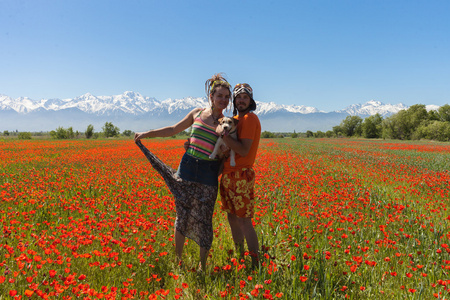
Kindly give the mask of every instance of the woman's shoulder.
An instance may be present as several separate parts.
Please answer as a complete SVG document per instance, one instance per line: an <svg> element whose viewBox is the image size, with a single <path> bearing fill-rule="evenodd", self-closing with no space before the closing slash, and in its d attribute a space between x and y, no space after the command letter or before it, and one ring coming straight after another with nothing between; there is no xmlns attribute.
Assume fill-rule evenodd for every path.
<svg viewBox="0 0 450 300"><path fill-rule="evenodd" d="M198 107L196 108L194 108L191 112L190 111L188 115L190 115L191 116L193 120L200 116L201 112L205 109L204 108Z"/></svg>
<svg viewBox="0 0 450 300"><path fill-rule="evenodd" d="M205 108L197 107L198 108L194 108L191 112L193 114L197 114L203 111Z"/></svg>

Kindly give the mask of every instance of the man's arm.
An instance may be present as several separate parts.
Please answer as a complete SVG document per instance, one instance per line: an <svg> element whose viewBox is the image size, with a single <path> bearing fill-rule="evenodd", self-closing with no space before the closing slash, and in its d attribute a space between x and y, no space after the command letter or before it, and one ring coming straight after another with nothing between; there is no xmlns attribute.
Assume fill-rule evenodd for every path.
<svg viewBox="0 0 450 300"><path fill-rule="evenodd" d="M236 140L227 135L224 135L223 138L224 141L228 147L243 157L247 156L251 148L253 141L253 139L246 139Z"/></svg>

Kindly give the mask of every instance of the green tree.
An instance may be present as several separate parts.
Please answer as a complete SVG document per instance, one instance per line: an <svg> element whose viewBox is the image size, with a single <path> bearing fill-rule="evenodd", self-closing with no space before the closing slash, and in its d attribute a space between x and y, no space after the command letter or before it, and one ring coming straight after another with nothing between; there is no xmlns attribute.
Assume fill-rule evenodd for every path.
<svg viewBox="0 0 450 300"><path fill-rule="evenodd" d="M421 104L411 106L407 111L406 115L407 119L405 120L401 120L406 123L409 130L404 130L407 134L405 139L411 139L414 132L421 124L425 124L428 123L429 117L428 113L426 109L426 106Z"/></svg>
<svg viewBox="0 0 450 300"><path fill-rule="evenodd" d="M75 136L75 134L72 127L69 127L66 132L67 132L67 138L69 139L73 139Z"/></svg>
<svg viewBox="0 0 450 300"><path fill-rule="evenodd" d="M438 113L440 120L446 122L450 122L450 106L449 104L445 104L438 109Z"/></svg>
<svg viewBox="0 0 450 300"><path fill-rule="evenodd" d="M120 129L116 126L115 126L110 122L106 122L104 126L102 127L104 135L108 138L109 137L114 137L119 135L120 133Z"/></svg>
<svg viewBox="0 0 450 300"><path fill-rule="evenodd" d="M341 122L340 127L341 129L343 134L349 137L354 136L360 136L362 131L361 126L362 122L362 118L358 116L348 116Z"/></svg>
<svg viewBox="0 0 450 300"><path fill-rule="evenodd" d="M338 125L339 126L334 126L332 129L335 136L338 137L342 134L342 128Z"/></svg>
<svg viewBox="0 0 450 300"><path fill-rule="evenodd" d="M261 134L261 138L273 138L275 137L274 133L267 131L263 131Z"/></svg>
<svg viewBox="0 0 450 300"><path fill-rule="evenodd" d="M383 138L394 139L399 139L398 130L397 131L398 125L397 114L394 114L389 117L385 118L382 122L382 136Z"/></svg>
<svg viewBox="0 0 450 300"><path fill-rule="evenodd" d="M131 130L124 130L122 134L125 136L129 137L134 134L133 133Z"/></svg>
<svg viewBox="0 0 450 300"><path fill-rule="evenodd" d="M184 130L180 132L176 135L179 136L189 136L190 134L190 130Z"/></svg>
<svg viewBox="0 0 450 300"><path fill-rule="evenodd" d="M450 122L436 121L432 121L426 125L424 124L418 127L416 131L414 132L413 137L415 139L427 139L440 141L444 142L446 141L450 141Z"/></svg>
<svg viewBox="0 0 450 300"><path fill-rule="evenodd" d="M428 112L428 120L431 121L441 121L440 116L437 110L431 110L429 111Z"/></svg>
<svg viewBox="0 0 450 300"><path fill-rule="evenodd" d="M32 137L30 132L19 132L18 137L18 139L31 139Z"/></svg>
<svg viewBox="0 0 450 300"><path fill-rule="evenodd" d="M50 134L52 138L57 139L65 139L69 138L68 133L68 131L64 128L60 126L55 131L51 131Z"/></svg>
<svg viewBox="0 0 450 300"><path fill-rule="evenodd" d="M93 136L94 132L94 127L91 123L90 126L89 124L85 132L85 134L86 138L89 139Z"/></svg>
<svg viewBox="0 0 450 300"><path fill-rule="evenodd" d="M325 133L321 131L316 131L318 132L314 133L314 137L319 138L323 138L325 137Z"/></svg>
<svg viewBox="0 0 450 300"><path fill-rule="evenodd" d="M363 137L368 138L380 138L382 135L382 124L383 118L378 113L376 114L368 117L364 119L361 126L362 128L362 133Z"/></svg>
<svg viewBox="0 0 450 300"><path fill-rule="evenodd" d="M329 130L328 131L327 130L325 134L327 138L331 138L333 135L334 134L333 131Z"/></svg>
<svg viewBox="0 0 450 300"><path fill-rule="evenodd" d="M387 134L391 138L405 140L410 140L417 128L421 125L425 126L429 121L429 115L426 110L425 105L418 104L412 106L406 110L402 110L388 118L389 119L387 122L383 122L383 131L387 131L382 134Z"/></svg>
<svg viewBox="0 0 450 300"><path fill-rule="evenodd" d="M9 136L9 131L7 130L6 129L3 133L4 136Z"/></svg>
<svg viewBox="0 0 450 300"><path fill-rule="evenodd" d="M295 132L295 129L292 135L291 133L291 138L298 138L298 134Z"/></svg>
<svg viewBox="0 0 450 300"><path fill-rule="evenodd" d="M306 130L306 136L307 138L314 137L314 133L312 131L308 130L307 132Z"/></svg>

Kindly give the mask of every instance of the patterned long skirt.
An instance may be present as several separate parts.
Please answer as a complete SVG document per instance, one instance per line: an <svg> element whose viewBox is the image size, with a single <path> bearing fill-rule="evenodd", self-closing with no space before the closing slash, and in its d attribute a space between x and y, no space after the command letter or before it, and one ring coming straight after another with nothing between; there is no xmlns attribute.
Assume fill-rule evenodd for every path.
<svg viewBox="0 0 450 300"><path fill-rule="evenodd" d="M186 237L195 241L199 246L208 250L211 248L213 237L213 231L212 220L215 202L217 197L218 187L212 186L190 181L184 180L178 177L175 170L165 164L142 144L141 141L137 141L136 143L153 167L163 178L165 182L175 199L176 213L175 229Z"/></svg>

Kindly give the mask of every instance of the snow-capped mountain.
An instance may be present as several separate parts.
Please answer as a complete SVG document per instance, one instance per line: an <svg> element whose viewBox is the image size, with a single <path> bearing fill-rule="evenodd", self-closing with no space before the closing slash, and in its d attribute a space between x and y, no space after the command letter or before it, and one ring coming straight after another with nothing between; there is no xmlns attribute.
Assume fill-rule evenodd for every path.
<svg viewBox="0 0 450 300"><path fill-rule="evenodd" d="M87 113L99 115L110 115L119 111L128 114L138 115L150 112L155 110L158 111L165 110L170 114L178 110L187 110L197 107L207 106L208 102L205 97L199 98L167 99L163 101L159 101L154 98L145 97L140 94L135 92L128 91L120 95L108 96L95 96L89 93L83 95L72 99L42 99L37 101L24 97L13 99L4 95L0 95L0 110L6 110L11 109L22 114L29 113L40 108L41 109L57 111L71 108L75 108ZM372 100L364 104L354 104L342 110L336 111L338 113L345 113L353 115L372 115L378 113L382 115L390 115L408 107L401 103L396 105L386 104ZM304 114L315 113L326 113L313 107L277 104L273 102L259 102L258 100L256 114L263 115L284 112Z"/></svg>
<svg viewBox="0 0 450 300"><path fill-rule="evenodd" d="M280 105L273 102L267 102L269 103L261 102L257 101L257 108L255 112L256 114L261 115L283 111L294 113L306 114L310 113L314 113L323 112L313 107L290 105Z"/></svg>
<svg viewBox="0 0 450 300"><path fill-rule="evenodd" d="M441 106L435 105L426 105L426 110L429 111L433 110L437 111L440 107Z"/></svg>
<svg viewBox="0 0 450 300"><path fill-rule="evenodd" d="M210 105L205 97L199 98L189 97L181 99L168 99L161 101L154 98L144 96L136 92L128 91L122 94L110 96L97 96L87 93L73 99L47 99L35 100L25 97L14 99L4 95L0 95L0 130L49 131L61 126L66 127L73 126L75 130L85 130L87 125L92 124L99 129L106 122L111 122L123 129L138 131L169 125L180 120L186 113L196 107L206 107ZM328 130L337 125L348 115L370 116L378 113L383 116L388 116L408 107L402 104L391 105L372 100L364 104L354 104L342 110L331 112L325 112L313 107L290 105L282 105L271 102L257 102L257 109L255 113L260 117L263 130L276 131L285 131ZM437 109L439 106L429 106L428 109Z"/></svg>
<svg viewBox="0 0 450 300"><path fill-rule="evenodd" d="M401 110L404 110L408 108L407 106L401 103L395 105L389 104L385 104L379 101L371 100L364 104L353 104L342 110L338 110L337 112L342 113L346 113L350 115L366 115L368 116L377 114L377 113L383 116L387 116L392 114L397 113Z"/></svg>
<svg viewBox="0 0 450 300"><path fill-rule="evenodd" d="M138 93L130 92L125 92L124 94L112 96L95 96L89 93L83 95L72 99L43 99L36 101L26 98L11 99L11 98L0 94L0 109L4 110L9 108L14 110L19 113L29 113L38 109L43 109L49 111L56 111L75 108L87 113L101 115L108 115L118 111L125 113L137 115L148 112L160 106L160 102L153 98L145 97Z"/></svg>

